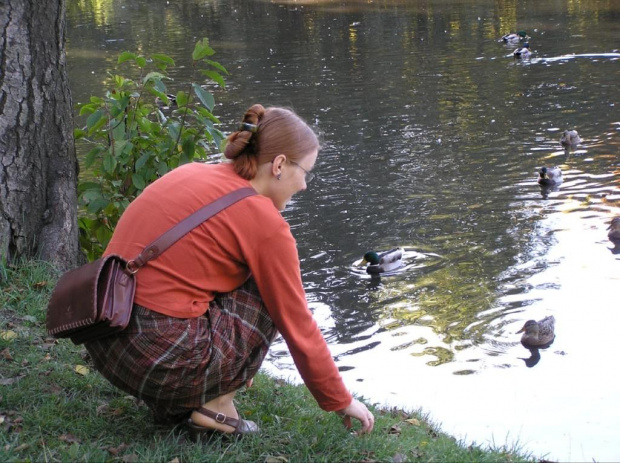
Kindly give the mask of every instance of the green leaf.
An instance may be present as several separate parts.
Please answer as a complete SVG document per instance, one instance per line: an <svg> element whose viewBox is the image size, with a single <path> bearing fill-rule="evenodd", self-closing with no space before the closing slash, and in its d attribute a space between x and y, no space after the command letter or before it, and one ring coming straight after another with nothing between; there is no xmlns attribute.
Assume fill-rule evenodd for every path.
<svg viewBox="0 0 620 463"><path fill-rule="evenodd" d="M133 184L138 190L142 190L146 187L146 183L143 177L138 173L134 173L132 176L132 180Z"/></svg>
<svg viewBox="0 0 620 463"><path fill-rule="evenodd" d="M81 116L85 114L91 114L95 112L97 107L100 105L98 104L82 104L80 108L79 115Z"/></svg>
<svg viewBox="0 0 620 463"><path fill-rule="evenodd" d="M182 144L182 148L183 152L189 161L193 160L195 151L195 142L193 138L194 137L187 137L183 140Z"/></svg>
<svg viewBox="0 0 620 463"><path fill-rule="evenodd" d="M189 98L187 93L183 91L179 91L176 95L176 99L177 105L179 108L187 106L188 102L189 102Z"/></svg>
<svg viewBox="0 0 620 463"><path fill-rule="evenodd" d="M84 181L86 182L81 182L79 186L79 190L85 192L89 190L94 190L101 191L101 186L99 183L90 181Z"/></svg>
<svg viewBox="0 0 620 463"><path fill-rule="evenodd" d="M210 111L212 111L215 104L214 96L209 92L205 90L199 85L197 83L193 83L192 86L196 95L201 103Z"/></svg>
<svg viewBox="0 0 620 463"><path fill-rule="evenodd" d="M165 75L159 72L158 72L153 71L148 73L147 74L143 79L143 83L145 84L149 82L149 81L153 81L155 82L166 77Z"/></svg>
<svg viewBox="0 0 620 463"><path fill-rule="evenodd" d="M107 228L108 227L102 226L96 230L96 237L100 244L104 247L108 244L110 240L112 235L112 231Z"/></svg>
<svg viewBox="0 0 620 463"><path fill-rule="evenodd" d="M208 56L215 54L215 52L208 44L208 38L203 38L202 40L197 42L195 46L194 50L192 54L192 58L194 61L198 61Z"/></svg>
<svg viewBox="0 0 620 463"><path fill-rule="evenodd" d="M79 128L75 128L73 133L75 141L85 137L87 134L88 133L84 130Z"/></svg>
<svg viewBox="0 0 620 463"><path fill-rule="evenodd" d="M135 168L139 172L149 160L151 156L151 153L147 152L146 152L136 161Z"/></svg>
<svg viewBox="0 0 620 463"><path fill-rule="evenodd" d="M136 58L136 64L137 64L139 68L143 68L146 66L147 62L147 60L142 56L140 56Z"/></svg>
<svg viewBox="0 0 620 463"><path fill-rule="evenodd" d="M168 166L165 162L161 161L160 161L158 165L158 167L157 171L160 176L162 176L166 174L169 170Z"/></svg>
<svg viewBox="0 0 620 463"><path fill-rule="evenodd" d="M155 61L163 63L167 65L174 66L175 64L174 60L170 57L168 55L162 54L154 54L150 57Z"/></svg>
<svg viewBox="0 0 620 463"><path fill-rule="evenodd" d="M212 80L214 81L223 88L225 88L225 83L224 79L217 71L207 70L201 70L202 74L208 77Z"/></svg>
<svg viewBox="0 0 620 463"><path fill-rule="evenodd" d="M96 147L90 150L87 154L85 158L85 166L86 168L90 168L99 155L104 149L102 146L96 146Z"/></svg>
<svg viewBox="0 0 620 463"><path fill-rule="evenodd" d="M114 149L114 156L118 157L122 154L124 149L128 142L128 140L122 139L115 139L113 147Z"/></svg>
<svg viewBox="0 0 620 463"><path fill-rule="evenodd" d="M87 209L88 212L94 214L98 213L101 210L106 207L108 203L107 199L103 198L99 198L89 203Z"/></svg>
<svg viewBox="0 0 620 463"><path fill-rule="evenodd" d="M132 53L127 51L122 53L121 54L118 59L117 64L121 64L126 61L131 60L135 60L137 56L135 53Z"/></svg>
<svg viewBox="0 0 620 463"><path fill-rule="evenodd" d="M157 79L159 80L155 80L154 84L154 88L159 92L165 94L167 93L167 89L165 85L161 79Z"/></svg>
<svg viewBox="0 0 620 463"><path fill-rule="evenodd" d="M114 170L117 164L116 160L111 154L107 153L108 154L104 155L103 162L103 167L104 171L108 173L112 173Z"/></svg>
<svg viewBox="0 0 620 463"><path fill-rule="evenodd" d="M101 119L104 115L104 112L101 110L97 110L88 117L86 123L87 128L90 134L93 128Z"/></svg>
<svg viewBox="0 0 620 463"><path fill-rule="evenodd" d="M219 70L225 74L229 74L225 67L218 62L211 60L206 59L205 62Z"/></svg>
<svg viewBox="0 0 620 463"><path fill-rule="evenodd" d="M93 202L101 198L102 198L102 194L101 190L100 190L91 189L86 191L82 194L82 198L88 202Z"/></svg>

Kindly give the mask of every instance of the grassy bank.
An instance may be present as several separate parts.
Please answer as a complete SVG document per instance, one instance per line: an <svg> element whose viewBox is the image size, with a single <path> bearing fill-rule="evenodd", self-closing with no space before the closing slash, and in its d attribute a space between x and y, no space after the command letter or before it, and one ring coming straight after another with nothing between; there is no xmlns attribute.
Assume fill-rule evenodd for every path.
<svg viewBox="0 0 620 463"><path fill-rule="evenodd" d="M258 422L262 430L261 435L230 442L217 436L207 443L193 444L182 427L170 428L153 425L148 409L137 400L112 387L92 368L84 347L75 347L69 340L58 341L47 337L45 331L45 307L57 276L47 264L34 262L3 270L7 278L0 286L0 461L38 461L206 462L225 461L285 463L290 462L408 462L419 461L464 462L535 461L532 457L515 448L483 449L477 446L467 446L446 435L421 415L398 410L373 410L376 417L375 431L369 436L356 437L348 432L335 414L322 412L304 387L290 385L265 375L258 375L253 387L238 394L238 409L244 417Z"/></svg>

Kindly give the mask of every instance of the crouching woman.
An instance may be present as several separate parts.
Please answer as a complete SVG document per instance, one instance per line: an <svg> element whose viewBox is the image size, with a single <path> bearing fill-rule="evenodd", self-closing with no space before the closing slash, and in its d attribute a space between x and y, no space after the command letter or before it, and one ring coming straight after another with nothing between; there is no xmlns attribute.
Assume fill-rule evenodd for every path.
<svg viewBox="0 0 620 463"><path fill-rule="evenodd" d="M289 226L280 213L294 194L305 189L314 176L312 172L319 150L318 137L299 116L287 109L256 104L247 110L238 131L229 135L224 155L232 161L218 164L190 163L174 169L147 187L124 212L105 251L130 259L167 230L203 206L236 189L251 187L258 193L234 204L198 226L138 271L134 311L128 328L119 334L85 344L97 370L114 385L142 400L150 407L157 422L187 423L192 439L215 432L240 435L260 431L255 423L240 418L233 402L236 391L253 379L278 331L283 336L304 382L322 409L343 415L346 426L351 427L351 418L361 421L361 432L371 432L375 419L365 405L354 399L346 388L305 299L296 244Z"/></svg>

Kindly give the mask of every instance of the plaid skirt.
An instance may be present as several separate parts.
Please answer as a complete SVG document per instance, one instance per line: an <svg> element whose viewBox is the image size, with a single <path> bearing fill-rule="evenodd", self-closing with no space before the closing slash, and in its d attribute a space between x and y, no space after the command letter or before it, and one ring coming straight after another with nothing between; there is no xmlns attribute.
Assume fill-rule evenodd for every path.
<svg viewBox="0 0 620 463"><path fill-rule="evenodd" d="M263 303L254 280L250 278L243 286L229 293L219 294L210 304L208 311L201 317L184 319L167 316L136 305L127 329L117 335L86 343L86 347L97 370L115 386L144 401L153 412L156 422L171 423L179 422L188 417L190 413L212 399L237 390L257 373L277 332L276 328Z"/></svg>

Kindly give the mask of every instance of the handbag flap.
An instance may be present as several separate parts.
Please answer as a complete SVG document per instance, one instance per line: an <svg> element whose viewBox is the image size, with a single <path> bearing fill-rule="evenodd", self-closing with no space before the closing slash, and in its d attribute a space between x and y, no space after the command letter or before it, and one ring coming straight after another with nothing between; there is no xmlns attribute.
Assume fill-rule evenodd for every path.
<svg viewBox="0 0 620 463"><path fill-rule="evenodd" d="M67 272L61 276L53 292L48 305L46 320L47 331L51 335L55 335L64 331L70 331L93 323L97 318L97 290L96 286L100 273L109 260L123 259L115 255L109 255Z"/></svg>

